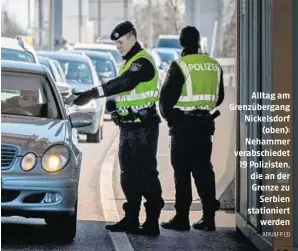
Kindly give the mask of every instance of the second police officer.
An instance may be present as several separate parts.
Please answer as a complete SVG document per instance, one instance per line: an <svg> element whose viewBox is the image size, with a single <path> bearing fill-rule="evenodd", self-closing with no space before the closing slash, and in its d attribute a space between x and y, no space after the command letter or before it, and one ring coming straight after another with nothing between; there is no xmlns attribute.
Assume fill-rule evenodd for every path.
<svg viewBox="0 0 298 251"><path fill-rule="evenodd" d="M202 202L203 210L203 218L192 226L196 229L212 231L215 230L215 211L219 209L219 201L216 200L215 187L215 177L211 163L212 139L215 129L214 117L210 113L215 107L221 104L224 98L223 73L221 67L216 60L202 53L200 47L200 34L196 28L188 26L181 31L180 38L180 43L183 48L182 57L171 64L170 68L160 94L160 110L161 114L167 121L170 129L171 141L171 161L174 171L176 193L175 200L176 215L169 221L161 224L163 228L178 230L190 230L189 213L192 201L191 178L191 173L194 178L197 190Z"/></svg>
<svg viewBox="0 0 298 251"><path fill-rule="evenodd" d="M106 229L113 231L127 232L155 236L160 234L159 225L158 221L163 204L161 185L158 176L156 155L158 142L160 117L157 113L155 103L158 98L158 73L152 57L149 53L142 49L137 39L136 30L131 22L126 21L115 27L111 34L111 39L116 41L117 48L120 52L125 62L120 69L119 77L80 95L74 102L74 104L81 105L87 103L90 99L114 95L115 102L108 101L107 106L110 111L113 110L112 115L112 119L120 128L119 159L121 171L121 185L127 201L123 206L125 213L124 218L114 225L107 225ZM145 205L146 213L146 222L139 228L139 215L142 196L146 199Z"/></svg>

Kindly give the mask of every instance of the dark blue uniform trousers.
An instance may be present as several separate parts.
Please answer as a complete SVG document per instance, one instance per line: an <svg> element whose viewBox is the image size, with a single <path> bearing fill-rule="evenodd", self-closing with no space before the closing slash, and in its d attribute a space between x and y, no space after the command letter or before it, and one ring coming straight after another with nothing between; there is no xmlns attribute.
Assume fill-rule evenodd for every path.
<svg viewBox="0 0 298 251"><path fill-rule="evenodd" d="M145 127L130 129L121 128L120 131L119 157L121 172L121 185L127 201L125 217L128 224L134 225L139 222L138 218L141 204L142 196L146 199L145 208L146 208L147 220L158 221L161 209L164 205L161 186L158 176L156 154L157 156L157 150L159 131L159 124L153 124Z"/></svg>

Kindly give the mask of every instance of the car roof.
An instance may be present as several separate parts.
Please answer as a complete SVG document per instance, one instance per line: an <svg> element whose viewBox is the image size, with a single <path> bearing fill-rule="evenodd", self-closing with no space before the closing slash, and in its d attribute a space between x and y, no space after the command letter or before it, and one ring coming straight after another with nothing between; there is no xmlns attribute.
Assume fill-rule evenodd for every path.
<svg viewBox="0 0 298 251"><path fill-rule="evenodd" d="M17 39L10 38L6 37L1 37L1 48L7 48L17 50L24 50L19 43Z"/></svg>
<svg viewBox="0 0 298 251"><path fill-rule="evenodd" d="M58 62L57 60L49 57L38 55L39 60L42 61L46 61L53 62L57 61Z"/></svg>
<svg viewBox="0 0 298 251"><path fill-rule="evenodd" d="M75 53L84 55L85 53L88 56L93 57L97 57L107 59L111 59L110 53L108 52L91 51L85 50L72 50L71 53Z"/></svg>
<svg viewBox="0 0 298 251"><path fill-rule="evenodd" d="M164 38L175 39L179 38L179 35L159 35L159 38Z"/></svg>
<svg viewBox="0 0 298 251"><path fill-rule="evenodd" d="M19 41L15 38L3 37L1 37L1 48L4 48L18 50L25 51L25 50L21 45ZM27 48L32 50L33 49L29 44L24 41L24 43L26 47Z"/></svg>
<svg viewBox="0 0 298 251"><path fill-rule="evenodd" d="M1 60L1 70L8 71L26 72L31 73L46 74L46 73L42 65L40 64L24 62L15 61L5 60Z"/></svg>
<svg viewBox="0 0 298 251"><path fill-rule="evenodd" d="M86 48L94 49L98 48L99 49L104 49L117 50L116 45L106 44L102 44L98 43L100 44L88 43L76 43L74 46L74 48L80 49L78 48L84 48L88 49Z"/></svg>
<svg viewBox="0 0 298 251"><path fill-rule="evenodd" d="M151 49L156 51L158 52L162 52L175 53L179 52L179 49L175 48L163 47L154 47L156 48Z"/></svg>
<svg viewBox="0 0 298 251"><path fill-rule="evenodd" d="M87 56L73 53L67 52L60 52L42 51L37 51L37 55L52 58L50 59L55 59L60 60L58 59L65 60L69 60L80 61L89 62L89 60Z"/></svg>
<svg viewBox="0 0 298 251"><path fill-rule="evenodd" d="M51 60L50 58L43 56L38 55L38 58L40 62L43 62Z"/></svg>

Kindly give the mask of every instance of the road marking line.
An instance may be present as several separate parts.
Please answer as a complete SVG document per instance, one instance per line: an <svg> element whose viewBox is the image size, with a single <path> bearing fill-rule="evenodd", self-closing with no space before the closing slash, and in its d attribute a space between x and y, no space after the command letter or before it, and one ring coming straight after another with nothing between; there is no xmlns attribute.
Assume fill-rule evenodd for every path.
<svg viewBox="0 0 298 251"><path fill-rule="evenodd" d="M101 203L105 220L107 222L119 222L120 218L115 200L114 201L115 196L113 186L113 175L114 161L116 157L115 152L117 153L118 147L118 137L116 137L107 153L107 154L103 162L100 177L100 191ZM124 233L119 233L109 232L114 246L117 251L134 251L134 250L126 234Z"/></svg>

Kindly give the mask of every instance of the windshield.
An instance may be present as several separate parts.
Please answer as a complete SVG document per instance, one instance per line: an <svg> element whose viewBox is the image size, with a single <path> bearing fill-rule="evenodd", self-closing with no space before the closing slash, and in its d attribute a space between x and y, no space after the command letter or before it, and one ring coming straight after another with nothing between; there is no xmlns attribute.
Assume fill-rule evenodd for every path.
<svg viewBox="0 0 298 251"><path fill-rule="evenodd" d="M158 53L160 57L162 62L170 63L176 59L175 56L175 54L173 53L167 52L163 52L159 51L156 53Z"/></svg>
<svg viewBox="0 0 298 251"><path fill-rule="evenodd" d="M45 78L39 75L27 74L12 73L2 72L1 79L1 114L19 115L26 116L38 117L47 118L58 118L58 109L52 95L53 95L49 87L49 84Z"/></svg>
<svg viewBox="0 0 298 251"><path fill-rule="evenodd" d="M166 38L168 39L160 39L158 42L156 47L164 47L173 48L177 48L181 49L182 48L180 44L179 39L172 39Z"/></svg>
<svg viewBox="0 0 298 251"><path fill-rule="evenodd" d="M57 60L61 66L65 74L67 82L72 83L92 84L93 84L93 82L91 70L87 62L71 60L67 60L57 59Z"/></svg>
<svg viewBox="0 0 298 251"><path fill-rule="evenodd" d="M1 49L1 59L4 60L10 60L15 61L28 62L35 63L35 61L33 55L28 52L17 50L2 48Z"/></svg>
<svg viewBox="0 0 298 251"><path fill-rule="evenodd" d="M52 71L56 82L64 82L63 79L58 71L56 66L53 61L50 61L51 69Z"/></svg>
<svg viewBox="0 0 298 251"><path fill-rule="evenodd" d="M109 59L104 59L96 57L91 57L91 59L93 66L94 66L97 73L105 77L114 78L116 77L117 73L116 74L116 69L112 62L113 61L107 60Z"/></svg>
<svg viewBox="0 0 298 251"><path fill-rule="evenodd" d="M45 59L39 58L39 63L47 67L47 68L55 81L57 81L55 73L54 73L52 68L48 59Z"/></svg>
<svg viewBox="0 0 298 251"><path fill-rule="evenodd" d="M58 61L57 60L53 60L53 64L55 65L58 72L61 78L63 83L66 83L66 78L62 68L61 67Z"/></svg>
<svg viewBox="0 0 298 251"><path fill-rule="evenodd" d="M121 55L119 51L115 50L108 49L98 48L95 49L91 48L78 48L75 50L87 50L91 51L106 52L110 52L115 60L117 64L122 64L124 60L123 60Z"/></svg>
<svg viewBox="0 0 298 251"><path fill-rule="evenodd" d="M119 52L116 50L106 50L111 53L115 60L117 64L119 64L123 63L124 60L123 60L121 55L120 52Z"/></svg>

